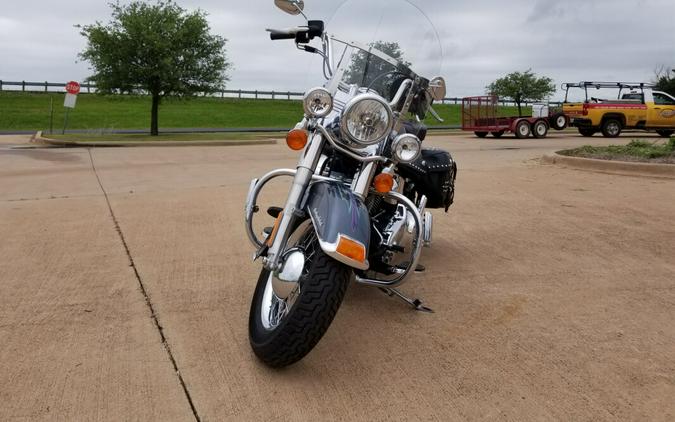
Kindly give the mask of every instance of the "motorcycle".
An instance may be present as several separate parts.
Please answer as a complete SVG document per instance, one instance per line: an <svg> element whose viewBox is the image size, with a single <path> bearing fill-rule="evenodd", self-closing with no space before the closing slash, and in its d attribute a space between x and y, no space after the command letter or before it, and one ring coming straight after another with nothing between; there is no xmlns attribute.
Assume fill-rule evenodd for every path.
<svg viewBox="0 0 675 422"><path fill-rule="evenodd" d="M245 206L245 228L255 249L254 260L262 260L262 268L252 299L249 318L249 340L254 353L268 366L281 367L297 362L313 349L327 330L340 306L350 281L377 288L419 311L434 312L418 299L407 297L397 288L425 268L418 263L423 246L431 245L433 216L427 209L447 209L453 202L457 167L449 152L421 147L427 131L422 121L429 114L442 121L432 107L433 101L444 98L446 89L443 77L428 79L413 71L412 57L419 57L423 67L433 62L440 68L441 52L437 32L421 10L406 0L351 0L344 3L331 21L331 30L343 23L347 30L376 35L370 41L350 33L348 38L327 31L323 21L306 19L303 0L275 0L275 5L288 14L304 16L307 25L279 30L269 29L271 40L293 39L298 49L317 55L322 60L325 84L307 91L303 97L304 117L285 137L288 147L301 153L296 169L276 169L251 182ZM258 235L254 229L253 216L259 212L258 197L267 183L281 177L293 178L284 207L269 207L267 212L275 221ZM369 19L368 32L353 22L355 17ZM404 20L394 21L388 14L401 12ZM403 36L404 26L418 34L412 37ZM431 44L436 50L423 49L423 43Z"/></svg>

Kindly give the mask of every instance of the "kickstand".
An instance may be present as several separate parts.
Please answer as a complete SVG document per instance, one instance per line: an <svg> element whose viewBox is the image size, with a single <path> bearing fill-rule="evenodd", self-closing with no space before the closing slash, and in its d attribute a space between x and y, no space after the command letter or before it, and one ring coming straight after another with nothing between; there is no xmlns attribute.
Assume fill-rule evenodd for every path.
<svg viewBox="0 0 675 422"><path fill-rule="evenodd" d="M398 290L394 288L386 288L380 287L380 290L387 294L389 296L398 298L414 308L416 310L421 312L430 313L435 313L432 309L423 305L422 301L419 299L412 299L406 296Z"/></svg>

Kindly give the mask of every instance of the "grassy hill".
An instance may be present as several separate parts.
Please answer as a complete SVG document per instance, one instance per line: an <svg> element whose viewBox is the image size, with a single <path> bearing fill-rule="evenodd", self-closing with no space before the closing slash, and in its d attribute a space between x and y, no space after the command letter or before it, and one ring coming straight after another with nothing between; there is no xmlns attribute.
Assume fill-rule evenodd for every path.
<svg viewBox="0 0 675 422"><path fill-rule="evenodd" d="M303 116L301 101L237 99L206 97L195 97L186 99L174 98L164 99L160 107L159 128L244 128L257 127L290 128ZM150 98L146 96L79 94L76 108L70 111L68 129L147 129L150 125ZM30 93L3 91L0 94L0 130L43 130L49 128L50 102L53 101L54 111L54 131L62 128L64 117L64 94L54 93ZM444 125L460 125L461 105L438 105L433 106L445 120ZM504 107L502 113L518 113L513 107ZM428 125L440 125L434 119L426 119Z"/></svg>

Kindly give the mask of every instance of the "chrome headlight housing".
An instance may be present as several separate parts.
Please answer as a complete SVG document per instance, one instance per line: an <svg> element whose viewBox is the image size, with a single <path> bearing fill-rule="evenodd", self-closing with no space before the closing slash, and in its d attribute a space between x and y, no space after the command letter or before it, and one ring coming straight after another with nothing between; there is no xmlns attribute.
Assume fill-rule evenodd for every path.
<svg viewBox="0 0 675 422"><path fill-rule="evenodd" d="M412 134L401 134L395 138L391 146L393 158L402 163L409 163L414 161L420 156L421 150L421 142L418 137Z"/></svg>
<svg viewBox="0 0 675 422"><path fill-rule="evenodd" d="M305 114L309 117L320 118L325 117L333 110L333 99L330 93L327 89L320 87L314 88L305 93L303 97L303 106Z"/></svg>
<svg viewBox="0 0 675 422"><path fill-rule="evenodd" d="M346 104L341 117L340 128L343 135L348 139L359 146L366 146L376 144L383 140L388 136L392 129L393 124L392 111L389 105L378 95L366 93L356 96Z"/></svg>

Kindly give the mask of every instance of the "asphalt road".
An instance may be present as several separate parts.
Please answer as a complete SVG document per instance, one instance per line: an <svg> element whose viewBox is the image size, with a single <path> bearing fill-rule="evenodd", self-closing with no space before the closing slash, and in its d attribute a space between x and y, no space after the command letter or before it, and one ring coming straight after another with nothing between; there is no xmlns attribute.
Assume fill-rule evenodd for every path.
<svg viewBox="0 0 675 422"><path fill-rule="evenodd" d="M261 365L250 351L247 336L248 306L260 266L251 262L252 251L242 224L243 203L250 179L276 167L292 167L298 156L283 146L63 149L16 150L8 145L24 142L24 137L3 138L0 155L0 420L365 420L675 420L675 227L675 180L606 174L539 164L538 158L545 152L590 142L583 138L554 135L544 140L479 140L465 136L433 137L426 143L451 150L459 163L456 202L449 213L435 212L434 244L420 259L427 269L402 289L425 300L435 314L416 313L374 289L353 284L333 325L315 350L301 362L280 372ZM280 204L285 192L281 182L264 200Z"/></svg>

